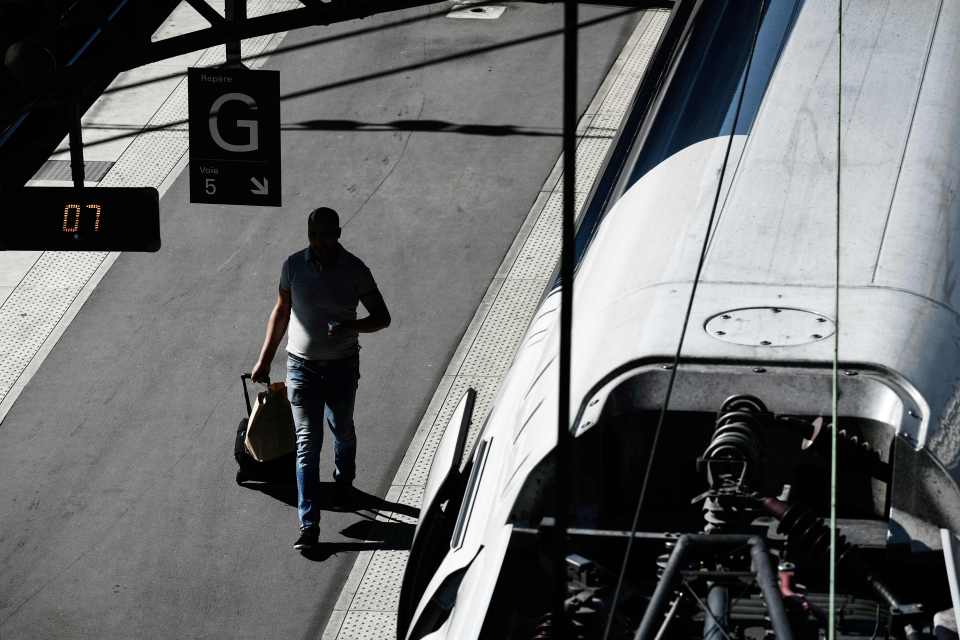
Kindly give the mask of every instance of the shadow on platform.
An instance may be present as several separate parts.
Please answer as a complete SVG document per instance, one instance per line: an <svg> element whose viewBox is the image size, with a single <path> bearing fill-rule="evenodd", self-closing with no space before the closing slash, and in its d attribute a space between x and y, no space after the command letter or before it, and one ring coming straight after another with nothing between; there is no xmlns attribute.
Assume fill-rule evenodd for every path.
<svg viewBox="0 0 960 640"><path fill-rule="evenodd" d="M406 550L410 548L415 530L415 524L393 520L384 521L368 519L355 522L339 532L346 537L357 539L356 541L334 542L327 542L323 540L324 534L321 526L321 541L315 550L302 552L303 556L312 561L322 562L339 553L346 552L385 550Z"/></svg>
<svg viewBox="0 0 960 640"><path fill-rule="evenodd" d="M319 507L323 510L357 514L361 519L341 530L340 534L356 541L340 542L322 542L323 532L321 528L321 543L318 548L302 555L312 560L323 561L339 552L381 550L404 550L410 548L416 525L403 519L419 517L419 509L402 503L390 501L354 488L345 496L337 496L335 482L320 483L321 493ZM290 479L276 480L269 482L245 481L239 485L247 489L258 491L294 508L297 504L297 488L292 473Z"/></svg>
<svg viewBox="0 0 960 640"><path fill-rule="evenodd" d="M282 130L356 131L392 131L415 132L442 132L472 135L495 136L561 137L562 133L560 129L552 129L529 127L521 127L505 124L492 125L476 124L461 124L438 120L397 120L379 123L340 119L314 119L283 126Z"/></svg>

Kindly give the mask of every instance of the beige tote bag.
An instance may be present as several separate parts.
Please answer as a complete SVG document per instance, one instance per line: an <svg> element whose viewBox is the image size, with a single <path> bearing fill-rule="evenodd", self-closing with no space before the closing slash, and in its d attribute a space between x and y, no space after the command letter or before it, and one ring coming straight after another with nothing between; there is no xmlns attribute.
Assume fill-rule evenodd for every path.
<svg viewBox="0 0 960 640"><path fill-rule="evenodd" d="M276 382L269 385L265 391L259 392L249 417L245 443L247 450L254 459L260 462L265 462L282 456L295 450L295 433L292 413L284 382Z"/></svg>

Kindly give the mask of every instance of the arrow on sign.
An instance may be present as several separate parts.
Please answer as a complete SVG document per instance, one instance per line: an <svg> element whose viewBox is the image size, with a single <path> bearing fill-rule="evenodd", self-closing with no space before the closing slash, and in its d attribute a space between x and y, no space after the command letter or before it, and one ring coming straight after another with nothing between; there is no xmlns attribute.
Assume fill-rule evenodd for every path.
<svg viewBox="0 0 960 640"><path fill-rule="evenodd" d="M251 189L251 193L255 195L268 195L268 179L264 178L262 183L255 178L251 176L250 180L254 187Z"/></svg>

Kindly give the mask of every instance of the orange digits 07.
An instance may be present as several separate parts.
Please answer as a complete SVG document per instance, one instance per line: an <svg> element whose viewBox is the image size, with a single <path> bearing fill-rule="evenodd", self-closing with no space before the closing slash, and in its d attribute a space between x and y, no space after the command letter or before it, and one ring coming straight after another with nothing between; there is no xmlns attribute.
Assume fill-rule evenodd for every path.
<svg viewBox="0 0 960 640"><path fill-rule="evenodd" d="M70 203L65 205L64 210L63 223L62 230L67 233L76 233L79 229L81 208L79 204ZM87 204L84 208L93 209L96 211L94 231L99 231L102 208L100 204ZM75 211L75 218L72 225L69 224L71 216L71 211Z"/></svg>

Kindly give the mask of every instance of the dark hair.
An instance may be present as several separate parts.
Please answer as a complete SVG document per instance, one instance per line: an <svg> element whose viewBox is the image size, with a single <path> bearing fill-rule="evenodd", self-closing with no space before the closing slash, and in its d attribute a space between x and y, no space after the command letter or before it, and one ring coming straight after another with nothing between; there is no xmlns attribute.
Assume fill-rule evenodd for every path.
<svg viewBox="0 0 960 640"><path fill-rule="evenodd" d="M320 227L334 227L339 229L339 217L336 211L328 207L319 207L310 212L308 216L308 233L312 234Z"/></svg>

